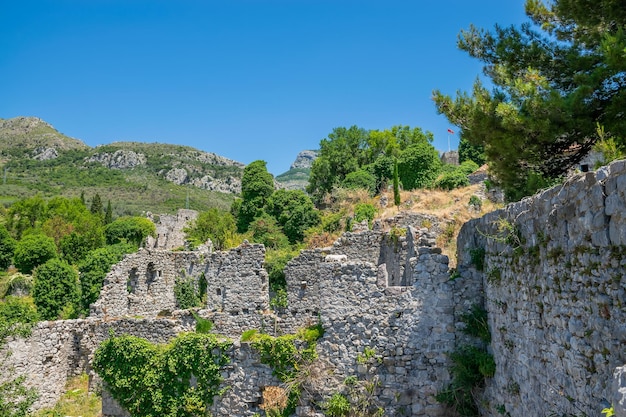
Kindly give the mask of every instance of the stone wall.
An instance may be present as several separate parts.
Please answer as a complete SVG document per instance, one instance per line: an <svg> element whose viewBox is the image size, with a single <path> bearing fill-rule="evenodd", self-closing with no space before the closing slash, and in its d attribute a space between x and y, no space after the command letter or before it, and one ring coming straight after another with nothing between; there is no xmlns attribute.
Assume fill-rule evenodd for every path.
<svg viewBox="0 0 626 417"><path fill-rule="evenodd" d="M199 213L195 210L183 209L179 209L176 215L170 215L164 214L157 216L148 213L148 218L154 222L156 227L156 237L148 236L146 243L146 247L155 249L170 250L186 246L186 236L182 229L188 226L197 219Z"/></svg>
<svg viewBox="0 0 626 417"><path fill-rule="evenodd" d="M267 273L263 268L263 263L265 251L263 245L243 243L240 247L227 252L212 252L208 250L187 252L141 249L135 254L128 255L119 263L115 265L105 278L100 297L91 307L91 316L104 318L131 317L152 317L167 315L178 308L174 288L178 280L191 280L197 287L202 279L206 282L207 300L206 310L215 311L226 311L234 315L267 310L269 301Z"/></svg>
<svg viewBox="0 0 626 417"><path fill-rule="evenodd" d="M575 176L565 183L468 223L464 226L458 241L458 271L469 287L482 284L492 337L491 347L497 367L495 376L488 383L482 404L486 404L484 415L497 416L503 406L511 417L562 413L597 415L613 396L611 385L614 370L626 362L626 163L620 160L598 171ZM480 272L476 267L483 250L484 266Z"/></svg>

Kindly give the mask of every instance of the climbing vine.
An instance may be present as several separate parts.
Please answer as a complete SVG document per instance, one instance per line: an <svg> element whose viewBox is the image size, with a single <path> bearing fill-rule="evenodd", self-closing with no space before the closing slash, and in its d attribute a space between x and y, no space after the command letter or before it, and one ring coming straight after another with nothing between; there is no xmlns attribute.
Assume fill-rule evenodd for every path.
<svg viewBox="0 0 626 417"><path fill-rule="evenodd" d="M275 337L254 332L245 332L245 337L242 337L242 341L251 341L252 345L260 354L261 362L270 366L274 374L287 388L287 400L282 409L266 410L266 415L279 416L288 416L294 413L300 395L301 383L300 373L305 366L317 359L316 342L323 334L321 323L298 331L297 333Z"/></svg>
<svg viewBox="0 0 626 417"><path fill-rule="evenodd" d="M158 416L181 417L196 417L206 416L214 396L221 394L220 385L222 381L220 369L230 361L224 350L230 346L230 342L220 340L213 334L185 333L178 336L166 345L154 344L144 339L127 335L117 337L112 335L100 345L96 351L93 366L104 381L108 390L117 402L135 417L153 417Z"/></svg>

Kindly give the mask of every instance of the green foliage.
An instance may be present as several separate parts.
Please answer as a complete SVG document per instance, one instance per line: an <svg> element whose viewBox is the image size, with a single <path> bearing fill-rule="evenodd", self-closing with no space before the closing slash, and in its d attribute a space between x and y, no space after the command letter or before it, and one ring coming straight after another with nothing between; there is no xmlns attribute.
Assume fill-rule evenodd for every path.
<svg viewBox="0 0 626 417"><path fill-rule="evenodd" d="M380 191L387 182L392 179L394 159L400 156L400 178L406 188L416 188L424 182L432 181L430 172L432 163L439 164L438 154L430 144L433 138L431 133L406 126L394 126L390 129L367 131L356 126L347 129L342 127L334 129L327 139L321 140L319 156L313 164L307 190L318 206L334 188L342 184L348 187L360 186L373 191ZM413 175L410 169L416 169L421 172ZM437 161L430 160L434 154ZM409 181L406 185L405 178Z"/></svg>
<svg viewBox="0 0 626 417"><path fill-rule="evenodd" d="M42 318L46 320L54 320L60 317L63 311L63 318L76 318L80 309L80 292L79 287L78 274L74 268L66 262L58 259L51 259L34 270L34 276L33 299Z"/></svg>
<svg viewBox="0 0 626 417"><path fill-rule="evenodd" d="M394 201L394 205L398 207L401 203L401 199L400 190L399 180L398 165L397 160L394 161L393 170L393 185Z"/></svg>
<svg viewBox="0 0 626 417"><path fill-rule="evenodd" d="M25 235L16 245L14 256L14 265L22 273L30 274L34 268L44 263L49 260L57 257L57 249L53 239L40 233Z"/></svg>
<svg viewBox="0 0 626 417"><path fill-rule="evenodd" d="M286 283L284 269L287 263L293 258L299 254L299 250L288 247L287 248L275 249L267 249L265 256L264 268L268 272L269 280L270 290L275 291L286 288Z"/></svg>
<svg viewBox="0 0 626 417"><path fill-rule="evenodd" d="M275 249L284 248L289 245L289 240L280 227L274 217L273 217L265 213L255 219L249 226L249 231L252 233L253 241L258 243L262 243L266 248Z"/></svg>
<svg viewBox="0 0 626 417"><path fill-rule="evenodd" d="M240 339L241 342L248 342L253 340L258 333L258 330L254 329L250 329L243 332Z"/></svg>
<svg viewBox="0 0 626 417"><path fill-rule="evenodd" d="M199 316L196 312L192 311L191 312L192 315L196 321L195 332L203 334L207 334L211 332L214 326L214 324L211 320L205 319Z"/></svg>
<svg viewBox="0 0 626 417"><path fill-rule="evenodd" d="M470 252L470 256L471 262L478 271L483 271L484 269L485 260L486 252L484 248L473 248L468 252Z"/></svg>
<svg viewBox="0 0 626 417"><path fill-rule="evenodd" d="M441 162L437 151L430 143L426 142L412 145L400 152L398 160L398 170L399 178L405 190L411 190L419 188L425 188L431 186L438 175L441 168Z"/></svg>
<svg viewBox="0 0 626 417"><path fill-rule="evenodd" d="M0 346L3 346L7 337L11 335L16 335L24 337L29 335L33 324L39 320L39 315L30 297L24 297L6 296L4 300L0 300Z"/></svg>
<svg viewBox="0 0 626 417"><path fill-rule="evenodd" d="M487 316L487 312L484 308L477 304L472 306L469 312L461 315L460 319L466 326L461 330L467 334L478 338L485 343L491 343L491 334L488 325Z"/></svg>
<svg viewBox="0 0 626 417"><path fill-rule="evenodd" d="M452 407L462 416L479 416L479 412L474 399L474 389L484 386L484 379L493 376L495 372L495 363L493 357L483 349L472 346L463 346L450 355L453 362L451 370L453 378L452 382L447 388L436 395L436 399L440 402Z"/></svg>
<svg viewBox="0 0 626 417"><path fill-rule="evenodd" d="M319 212L314 206L310 198L302 190L277 190L269 198L265 207L265 211L276 219L278 224L282 227L284 233L292 244L303 241L306 230L319 224L320 220Z"/></svg>
<svg viewBox="0 0 626 417"><path fill-rule="evenodd" d="M455 171L445 173L435 181L434 186L441 189L446 190L452 190L458 188L464 187L470 185L469 179L466 174L459 169L453 170Z"/></svg>
<svg viewBox="0 0 626 417"><path fill-rule="evenodd" d="M231 343L219 341L213 334L186 333L178 336L167 345L155 345L143 339L131 336L111 337L103 342L96 351L93 364L94 368L105 382L109 391L119 404L136 417L160 416L179 417L195 417L206 416L214 397L220 394L221 368L230 361L224 352Z"/></svg>
<svg viewBox="0 0 626 417"><path fill-rule="evenodd" d="M102 201L100 196L97 192L92 200L90 210L91 213L97 216L102 216L103 214L103 206Z"/></svg>
<svg viewBox="0 0 626 417"><path fill-rule="evenodd" d="M96 301L100 294L104 279L113 265L121 261L125 254L134 252L136 249L132 244L117 244L93 250L86 255L84 260L78 264L81 292L81 303L80 301L81 310L84 314L88 314L90 304Z"/></svg>
<svg viewBox="0 0 626 417"><path fill-rule="evenodd" d="M347 398L342 394L338 393L334 393L324 404L324 408L328 416L333 417L337 417L348 416L351 409L351 405Z"/></svg>
<svg viewBox="0 0 626 417"><path fill-rule="evenodd" d="M4 225L0 225L0 269L5 270L11 265L16 245L16 241L10 235Z"/></svg>
<svg viewBox="0 0 626 417"><path fill-rule="evenodd" d="M482 200L476 195L471 195L469 201L469 206L472 206L478 210L480 210L482 207Z"/></svg>
<svg viewBox="0 0 626 417"><path fill-rule="evenodd" d="M459 142L458 153L459 151L459 162L462 164L470 161L476 164L477 168L485 164L486 160L484 152L484 147L481 145L474 145L470 143L467 139L465 139L463 133Z"/></svg>
<svg viewBox="0 0 626 417"><path fill-rule="evenodd" d="M371 204L367 203L360 203L355 206L354 211L354 221L359 222L364 221L362 220L367 220L370 225L375 217L377 212L377 210L375 206Z"/></svg>
<svg viewBox="0 0 626 417"><path fill-rule="evenodd" d="M216 250L226 250L230 248L234 241L237 230L235 218L231 213L216 208L212 208L207 211L200 213L192 225L184 230L192 244L199 245L204 243L210 238Z"/></svg>
<svg viewBox="0 0 626 417"><path fill-rule="evenodd" d="M139 247L147 236L155 236L156 228L153 222L146 218L140 217L125 216L117 219L111 223L105 226L105 233L107 244L112 245L119 243L126 242L131 243Z"/></svg>
<svg viewBox="0 0 626 417"><path fill-rule="evenodd" d="M274 191L274 187L273 176L266 170L266 161L258 160L251 163L245 167L242 179L242 199L237 216L237 228L240 233L245 233L254 219L261 215L263 208Z"/></svg>
<svg viewBox="0 0 626 417"><path fill-rule="evenodd" d="M273 295L270 300L270 307L275 311L282 309L285 309L288 305L288 295L286 290L282 288L278 288Z"/></svg>
<svg viewBox="0 0 626 417"><path fill-rule="evenodd" d="M203 297L200 291L198 283L193 277L177 276L175 280L174 288L174 292L177 304L180 309L187 309L197 307L201 307L204 305L203 301Z"/></svg>
<svg viewBox="0 0 626 417"><path fill-rule="evenodd" d="M366 190L372 195L376 190L376 185L377 181L375 176L369 171L365 169L360 168L355 171L348 173L345 177L341 183L341 187L349 189L362 189Z"/></svg>
<svg viewBox="0 0 626 417"><path fill-rule="evenodd" d="M489 89L477 80L471 94L460 93L453 99L436 91L433 96L438 110L453 123L462 127L461 138L476 146L482 146L491 171L510 199L516 199L535 192L541 184L528 178L531 173L547 182L560 177L585 156L599 138L597 126L602 126L622 144L625 138L615 136L625 131L626 123L621 115L626 101L624 51L626 47L625 17L622 3L611 0L592 2L585 0L557 0L548 2L534 0L526 2L526 12L531 21L518 28L496 26L493 31L485 31L472 26L459 34L459 47L484 63L484 72L489 78Z"/></svg>

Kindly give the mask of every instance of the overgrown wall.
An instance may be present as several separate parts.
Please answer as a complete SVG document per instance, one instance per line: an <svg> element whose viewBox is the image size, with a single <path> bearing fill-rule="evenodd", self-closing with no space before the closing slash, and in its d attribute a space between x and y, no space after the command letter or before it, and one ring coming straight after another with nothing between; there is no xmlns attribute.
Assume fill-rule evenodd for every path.
<svg viewBox="0 0 626 417"><path fill-rule="evenodd" d="M565 183L464 225L458 243L458 269L464 281L484 285L484 295L492 337L491 347L496 363L496 376L488 382L482 403L484 415L497 416L504 410L512 417L571 414L599 415L600 410L611 402L615 393L611 387L614 369L626 363L626 161L619 161L596 172L578 175ZM476 267L484 253L484 265L481 272Z"/></svg>

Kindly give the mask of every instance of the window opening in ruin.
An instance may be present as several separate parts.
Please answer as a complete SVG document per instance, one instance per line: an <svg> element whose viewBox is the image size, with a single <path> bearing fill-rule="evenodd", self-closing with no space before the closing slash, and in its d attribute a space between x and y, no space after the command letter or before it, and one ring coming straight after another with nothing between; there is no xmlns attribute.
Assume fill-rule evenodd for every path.
<svg viewBox="0 0 626 417"><path fill-rule="evenodd" d="M154 265L151 261L147 266L146 273L146 282L149 287L156 279L158 273L155 269Z"/></svg>
<svg viewBox="0 0 626 417"><path fill-rule="evenodd" d="M138 285L138 281L137 268L133 268L129 271L129 275L127 279L127 289L128 293L135 293L136 289Z"/></svg>
<svg viewBox="0 0 626 417"><path fill-rule="evenodd" d="M243 310L242 308L242 313L245 314L249 314L249 309L244 308Z"/></svg>
<svg viewBox="0 0 626 417"><path fill-rule="evenodd" d="M216 290L216 294L217 296L221 296L222 294L221 288L217 288Z"/></svg>

